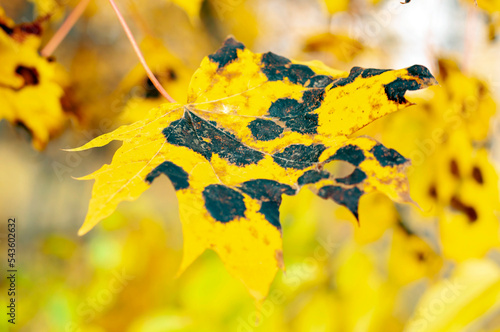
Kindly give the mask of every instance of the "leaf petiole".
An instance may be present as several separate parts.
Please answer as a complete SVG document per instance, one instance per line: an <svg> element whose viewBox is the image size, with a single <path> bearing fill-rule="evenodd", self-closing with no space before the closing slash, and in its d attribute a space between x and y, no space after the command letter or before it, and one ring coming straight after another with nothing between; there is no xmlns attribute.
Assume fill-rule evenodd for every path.
<svg viewBox="0 0 500 332"><path fill-rule="evenodd" d="M149 67L146 62L144 57L127 24L121 13L113 0L109 0L109 1L113 8L129 40L133 47L135 52L138 57L148 76L151 81L156 88L169 102L174 103L176 102L165 90L157 79L154 75Z"/></svg>

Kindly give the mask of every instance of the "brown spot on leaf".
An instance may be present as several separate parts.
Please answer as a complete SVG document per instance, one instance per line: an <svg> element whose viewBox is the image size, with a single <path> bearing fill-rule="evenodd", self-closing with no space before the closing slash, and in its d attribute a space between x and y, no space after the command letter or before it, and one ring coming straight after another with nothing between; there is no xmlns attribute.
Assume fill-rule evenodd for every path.
<svg viewBox="0 0 500 332"><path fill-rule="evenodd" d="M19 30L27 34L31 34L39 36L41 36L43 29L41 25L41 20L37 20L37 21L29 23L24 23L19 25Z"/></svg>
<svg viewBox="0 0 500 332"><path fill-rule="evenodd" d="M437 185L433 184L429 187L428 195L429 193L429 196L433 198L433 199L437 199L438 195L436 186Z"/></svg>
<svg viewBox="0 0 500 332"><path fill-rule="evenodd" d="M450 162L450 171L453 176L457 178L460 178L460 173L457 161L454 159L453 158Z"/></svg>
<svg viewBox="0 0 500 332"><path fill-rule="evenodd" d="M424 253L420 251L418 251L417 253L416 251L416 256L418 261L421 262L425 261L426 260L425 253Z"/></svg>
<svg viewBox="0 0 500 332"><path fill-rule="evenodd" d="M35 85L39 84L39 75L37 70L33 67L18 66L15 71L17 75L21 76L24 80L24 86Z"/></svg>
<svg viewBox="0 0 500 332"><path fill-rule="evenodd" d="M451 207L467 215L468 218L470 223L474 223L477 220L478 216L476 210L472 207L467 205L461 201L458 197L454 196L452 198L450 203Z"/></svg>
<svg viewBox="0 0 500 332"><path fill-rule="evenodd" d="M438 63L439 72L441 77L445 80L449 75L448 69L445 62L441 60L439 60Z"/></svg>
<svg viewBox="0 0 500 332"><path fill-rule="evenodd" d="M177 76L176 71L175 73L174 69L170 68L167 71L167 78L169 81L173 81L177 80L178 77Z"/></svg>
<svg viewBox="0 0 500 332"><path fill-rule="evenodd" d="M277 262L278 268L283 269L284 267L283 257L283 253L282 250L276 250L275 253L275 258Z"/></svg>
<svg viewBox="0 0 500 332"><path fill-rule="evenodd" d="M482 184L484 183L484 181L482 173L478 166L474 166L473 170L472 171L472 176L477 183Z"/></svg>
<svg viewBox="0 0 500 332"><path fill-rule="evenodd" d="M160 93L149 78L150 77L146 77L143 84L145 91L144 98L149 99L155 99L160 97Z"/></svg>

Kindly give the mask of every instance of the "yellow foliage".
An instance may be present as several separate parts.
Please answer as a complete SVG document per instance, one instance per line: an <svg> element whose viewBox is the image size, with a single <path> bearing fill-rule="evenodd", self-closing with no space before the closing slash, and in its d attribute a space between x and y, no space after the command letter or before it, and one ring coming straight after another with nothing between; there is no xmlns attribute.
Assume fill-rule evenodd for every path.
<svg viewBox="0 0 500 332"><path fill-rule="evenodd" d="M400 224L393 230L389 262L389 273L392 281L398 284L406 284L424 278L432 278L438 273L442 266L443 262L442 258L420 237L416 234L411 232L404 225Z"/></svg>
<svg viewBox="0 0 500 332"><path fill-rule="evenodd" d="M311 36L305 41L303 49L304 52L313 53L323 52L332 54L339 62L350 62L359 54L364 51L364 47L360 42L345 35L328 33L323 33Z"/></svg>
<svg viewBox="0 0 500 332"><path fill-rule="evenodd" d="M500 270L497 264L488 260L470 260L459 265L449 278L443 279L431 287L422 297L411 320L407 324L404 331L412 332L423 331L427 332L440 331L463 331L467 330L480 331L481 322L476 320L490 310L497 310L500 306Z"/></svg>
<svg viewBox="0 0 500 332"><path fill-rule="evenodd" d="M413 163L409 173L412 197L422 208L422 212L415 211L409 217L417 223L437 217L439 221L439 234L444 257L460 261L465 259L482 257L492 248L498 247L500 243L498 218L495 212L499 210L498 177L488 158L487 150L482 147L489 134L490 120L496 110L496 105L486 84L477 78L468 76L462 73L454 62L449 60L439 60L440 74L438 79L442 86L429 88L430 98L426 100L419 100L412 112L396 115L384 121L382 128L382 138L410 158Z"/></svg>
<svg viewBox="0 0 500 332"><path fill-rule="evenodd" d="M477 4L478 7L486 11L491 14L494 13L498 13L500 10L500 1L498 0L467 0L470 4L475 5Z"/></svg>
<svg viewBox="0 0 500 332"><path fill-rule="evenodd" d="M50 139L58 134L62 130L67 118L60 100L64 97L64 90L63 86L67 85L67 78L62 68L52 59L48 59L39 55L38 51L42 29L40 20L34 22L16 25L9 19L5 15L0 6L0 23L6 28L0 29L0 74L0 97L2 104L0 111L0 119L5 119L12 123L24 126L31 133L34 148L42 150Z"/></svg>
<svg viewBox="0 0 500 332"><path fill-rule="evenodd" d="M322 198L331 199L345 206L357 217L359 198L366 192L381 191L398 202L410 202L407 183L403 173L408 161L396 152L369 138L357 138L349 140L348 136L378 118L409 105L404 96L406 90L421 89L436 82L426 68L419 66L394 71L354 68L351 72L329 77L324 74L337 73L318 63L299 64L272 53L255 54L233 39L228 39L218 51L204 59L191 81L186 105L168 104L152 110L146 119L96 138L74 152L105 145L114 139L125 142L116 153L111 164L82 179L96 179L87 217L79 233L84 234L115 210L120 201L137 199L160 174L168 175L177 191L184 232L184 253L181 272L208 247L217 252L230 272L244 283L255 298L263 299L278 268L283 266L279 209L282 194L294 195L301 186L308 185ZM346 177L337 179L329 173L321 170L322 165L334 160L344 160L357 167L354 173Z"/></svg>
<svg viewBox="0 0 500 332"><path fill-rule="evenodd" d="M159 81L174 99L184 104L187 97L187 90L193 70L189 69L183 62L168 51L160 40L149 37L146 37L141 44L141 49L145 56L146 61ZM164 97L158 92L147 76L142 65L137 64L123 80L115 93L115 99L126 99L126 104L119 119L124 123L131 123L144 118L151 109L158 106L165 101Z"/></svg>
<svg viewBox="0 0 500 332"><path fill-rule="evenodd" d="M199 22L199 16L201 8L202 5L204 0L168 0L183 9L189 17L192 23L196 23Z"/></svg>
<svg viewBox="0 0 500 332"><path fill-rule="evenodd" d="M338 12L347 11L349 8L350 4L350 0L324 0L324 3L326 6L327 11L331 14L334 14Z"/></svg>

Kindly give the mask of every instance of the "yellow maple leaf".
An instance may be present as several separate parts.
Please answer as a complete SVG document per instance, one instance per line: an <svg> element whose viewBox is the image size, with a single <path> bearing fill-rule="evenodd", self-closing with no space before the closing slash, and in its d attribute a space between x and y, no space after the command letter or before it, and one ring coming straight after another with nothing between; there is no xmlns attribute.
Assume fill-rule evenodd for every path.
<svg viewBox="0 0 500 332"><path fill-rule="evenodd" d="M439 281L427 290L420 300L414 312L413 316L406 325L404 331L410 332L455 331L480 331L482 326L480 317L487 313L491 315L498 311L500 304L500 270L497 264L488 260L470 260L457 266L450 277Z"/></svg>
<svg viewBox="0 0 500 332"><path fill-rule="evenodd" d="M146 37L141 44L141 48L145 55L145 59L155 75L163 86L175 100L186 101L187 95L187 90L193 70L189 68L178 58L168 51L160 40L150 37ZM152 108L161 104L164 100L145 73L142 66L139 64L131 70L121 83L114 95L114 99L121 100L125 100L125 107L119 119L124 123L131 123L143 118Z"/></svg>
<svg viewBox="0 0 500 332"><path fill-rule="evenodd" d="M327 9L328 13L333 14L338 13L336 12L348 11L348 10L350 6L350 0L324 0L323 2Z"/></svg>
<svg viewBox="0 0 500 332"><path fill-rule="evenodd" d="M310 36L305 42L303 49L304 52L312 53L323 52L332 54L335 58L337 60L341 62L350 62L359 54L364 51L365 47L358 41L346 35L327 33L322 33Z"/></svg>
<svg viewBox="0 0 500 332"><path fill-rule="evenodd" d="M464 74L452 60L439 60L440 75L438 79L441 86L428 88L433 96L427 100L420 100L412 113L400 114L384 120L381 132L384 140L412 159L413 163L409 178L412 185L412 196L423 209L403 218L410 218L417 224L426 219L439 220L439 237L441 241L442 252L445 257L459 261L482 257L492 248L500 247L499 225L496 213L499 209L498 176L494 167L488 159L488 151L483 145L489 134L490 121L496 110L496 105L485 82Z"/></svg>
<svg viewBox="0 0 500 332"><path fill-rule="evenodd" d="M192 23L195 23L199 21L199 16L202 5L204 0L168 0L183 9L189 17Z"/></svg>
<svg viewBox="0 0 500 332"><path fill-rule="evenodd" d="M491 14L496 13L500 11L500 0L466 0L469 4L474 5L486 11Z"/></svg>
<svg viewBox="0 0 500 332"><path fill-rule="evenodd" d="M299 63L273 53L255 54L230 37L219 50L205 58L191 80L186 104L166 104L152 110L145 119L98 137L74 152L104 145L115 139L124 143L116 152L111 164L82 179L96 179L86 219L78 234L84 234L115 210L120 201L137 199L161 174L168 176L177 192L184 235L184 253L181 272L206 249L213 249L220 257L231 274L242 281L255 298L264 298L278 268L282 266L282 245L279 209L283 194L294 195L305 185L323 199L331 199L347 208L357 217L359 198L367 192L380 191L399 202L409 202L408 187L404 171L409 162L397 152L367 137L348 138L349 136L376 119L411 104L404 98L405 91L421 89L437 82L425 67L417 66L399 70L386 70L354 68L348 73L337 72L318 62ZM322 167L335 160L341 160L354 165L353 174L338 179Z"/></svg>
<svg viewBox="0 0 500 332"><path fill-rule="evenodd" d="M12 123L24 126L32 136L34 148L43 149L51 137L55 136L63 127L67 117L61 104L61 99L64 95L63 85L67 85L67 79L61 67L51 59L45 58L39 55L38 51L42 29L40 20L34 22L16 25L6 17L2 8L0 6L0 63L0 100L2 100L2 106L0 110L0 119L5 119Z"/></svg>
<svg viewBox="0 0 500 332"><path fill-rule="evenodd" d="M321 2L329 13L331 14L335 14L339 12L348 11L352 9L352 7L355 7L359 5L355 1L347 0L322 0ZM377 5L382 1L380 0L368 0L368 4L371 5Z"/></svg>

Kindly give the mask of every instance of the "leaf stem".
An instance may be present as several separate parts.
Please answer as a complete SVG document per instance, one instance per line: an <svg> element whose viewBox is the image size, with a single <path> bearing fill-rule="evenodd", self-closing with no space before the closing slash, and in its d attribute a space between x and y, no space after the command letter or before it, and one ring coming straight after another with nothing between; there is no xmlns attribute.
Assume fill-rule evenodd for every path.
<svg viewBox="0 0 500 332"><path fill-rule="evenodd" d="M129 28L124 18L113 0L109 0L109 1L115 12L128 38L134 49L134 50L146 72L149 78L158 91L170 102L175 103L176 101L168 94L154 75L151 70L147 64L143 55Z"/></svg>
<svg viewBox="0 0 500 332"><path fill-rule="evenodd" d="M51 56L60 43L61 43L79 18L83 13L90 1L91 0L81 0L69 15L63 23L49 41L41 51L41 55L45 57Z"/></svg>

